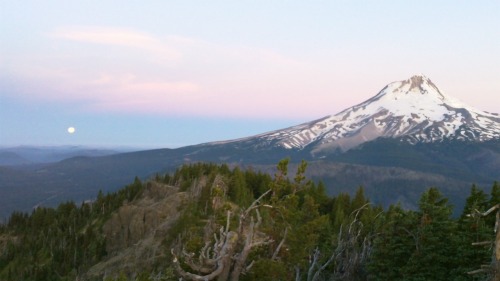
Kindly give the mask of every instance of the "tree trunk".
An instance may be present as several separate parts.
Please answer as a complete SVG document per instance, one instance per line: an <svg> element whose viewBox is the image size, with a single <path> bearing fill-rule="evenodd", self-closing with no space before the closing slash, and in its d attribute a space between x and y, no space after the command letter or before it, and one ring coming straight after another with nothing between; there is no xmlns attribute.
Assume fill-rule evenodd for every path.
<svg viewBox="0 0 500 281"><path fill-rule="evenodd" d="M500 281L500 210L498 210L496 214L496 227L495 232L496 230L495 247L495 259L493 267L494 272L494 276L493 280L498 281Z"/></svg>

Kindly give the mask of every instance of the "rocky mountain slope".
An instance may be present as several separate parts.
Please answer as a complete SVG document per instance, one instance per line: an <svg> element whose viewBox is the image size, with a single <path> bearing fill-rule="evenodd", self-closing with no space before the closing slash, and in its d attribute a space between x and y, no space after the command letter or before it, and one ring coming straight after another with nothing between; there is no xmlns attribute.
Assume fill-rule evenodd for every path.
<svg viewBox="0 0 500 281"><path fill-rule="evenodd" d="M169 236L169 231L180 215L180 210L193 195L187 192L179 192L178 188L156 182L149 182L139 198L125 204L113 213L103 226L103 233L106 238L106 250L108 258L90 268L86 274L90 279L109 274L117 276L120 271L132 272L138 268L152 270L152 265L165 258L168 253L168 248L161 244Z"/></svg>

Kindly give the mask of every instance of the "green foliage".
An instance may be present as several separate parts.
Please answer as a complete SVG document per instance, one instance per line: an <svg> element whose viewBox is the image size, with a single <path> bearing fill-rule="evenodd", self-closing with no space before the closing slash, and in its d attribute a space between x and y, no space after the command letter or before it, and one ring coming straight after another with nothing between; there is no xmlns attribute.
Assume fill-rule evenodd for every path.
<svg viewBox="0 0 500 281"><path fill-rule="evenodd" d="M499 203L500 203L500 183L496 181L495 181L492 187L491 192L489 203L489 206L493 206Z"/></svg>
<svg viewBox="0 0 500 281"><path fill-rule="evenodd" d="M270 175L261 173L262 172L255 172L250 169L249 169L244 172L245 182L246 180L246 186L251 190L253 194L253 198L257 198L259 197L270 188L272 181L273 181Z"/></svg>
<svg viewBox="0 0 500 281"><path fill-rule="evenodd" d="M414 252L416 248L415 238L411 235L415 230L416 213L404 210L398 205L390 206L386 213L380 218L383 222L383 226L379 235L375 238L371 257L371 261L368 266L372 280L404 280L404 275L403 270L408 262L410 254Z"/></svg>
<svg viewBox="0 0 500 281"><path fill-rule="evenodd" d="M237 166L233 171L231 177L228 193L229 199L233 202L240 206L244 207L249 205L253 200L253 191L248 188L246 178L245 180L245 175Z"/></svg>
<svg viewBox="0 0 500 281"><path fill-rule="evenodd" d="M467 199L463 212L458 221L458 226L457 237L458 243L456 251L458 256L460 257L457 268L461 269L461 273L475 270L479 268L481 264L485 264L491 257L490 245L482 246L473 246L471 243L487 241L492 239L491 235L494 225L494 215L486 218L482 218L475 216L469 216L476 211L484 212L489 208L488 197L486 193L475 185L473 185L471 189L469 197ZM462 280L467 280L463 275Z"/></svg>
<svg viewBox="0 0 500 281"><path fill-rule="evenodd" d="M125 201L132 200L142 191L142 183L136 178L134 183L115 193L104 195L100 193L94 202L84 203L79 207L73 202L62 203L56 209L46 208L37 208L30 214L14 213L7 224L0 234L7 240L7 248L0 252L0 280L74 280L78 273L84 271L102 259L106 254L106 247L105 238L102 233L102 226L106 218Z"/></svg>
<svg viewBox="0 0 500 281"><path fill-rule="evenodd" d="M288 165L290 160L289 158L285 158L278 163L277 168L277 172L275 173L275 177L270 187L272 191L272 202L275 202L279 200L287 194L289 194L292 188L288 176Z"/></svg>
<svg viewBox="0 0 500 281"><path fill-rule="evenodd" d="M268 190L273 191L260 203L269 207L259 209L262 220L258 233L259 237L269 237L274 242L253 248L247 262L255 262L240 280L294 280L297 274L306 281L314 253L319 253L317 268L326 263L340 246L342 235L346 235L348 226L355 221L359 237L350 246L350 251L337 252L337 260L327 265L320 275L320 280L336 280L338 271L362 245L371 245L369 260L356 264L355 274L343 280L473 280L465 273L478 268L492 257L489 247L471 247L472 242L492 240L494 216L483 219L466 216L475 210L483 212L500 201L500 185L495 181L489 195L476 186L472 187L460 218L452 218L452 207L437 188L431 188L422 193L417 210L405 210L399 205L394 205L385 210L370 203L362 186L351 196L347 193L341 193L334 197L327 196L325 184L308 181L305 176L307 165L305 161L300 162L294 175L288 175L289 158L278 163L274 177L251 169L230 168L226 165L199 163L180 167L172 174L154 176L153 180L178 187L180 192L198 193L179 209L179 218L169 228L162 245L167 256L155 267L158 273L149 272L123 273L106 280L142 280L179 280L170 263L170 248L181 238L186 251L197 253L204 246L207 227L213 227L208 222L225 226L227 210L232 212L231 229L238 226L238 214ZM136 178L133 183L114 193L108 194L99 193L95 201L81 204L66 202L55 208L38 208L30 214L14 212L4 226L0 225L0 280L74 280L91 267L106 258L106 240L101 227L121 205L141 197L146 185ZM282 240L284 245L278 249L278 245Z"/></svg>
<svg viewBox="0 0 500 281"><path fill-rule="evenodd" d="M379 228L380 232L375 239L369 268L371 280L473 280L472 276L465 273L479 268L491 258L491 248L472 246L473 242L493 240L493 227L487 218L482 218L467 216L474 210L484 212L491 204L496 192L494 187L490 200L484 192L473 185L461 217L457 219L451 218L452 207L437 188L431 188L422 194L417 212L404 210L398 206L392 206L382 215L383 225ZM479 276L480 280L485 276Z"/></svg>
<svg viewBox="0 0 500 281"><path fill-rule="evenodd" d="M419 211L417 214L416 229L411 234L414 238L416 246L403 270L408 280L456 280L458 276L449 271L456 268L457 264L457 259L455 255L457 243L453 235L456 231L457 226L456 222L451 219L452 206L448 204L448 200L441 194L437 188L431 188L422 194L419 204Z"/></svg>
<svg viewBox="0 0 500 281"><path fill-rule="evenodd" d="M247 275L242 277L241 280L245 281L256 280L268 281L283 280L293 280L293 275L284 263L275 261L268 259L260 259L255 262L252 269Z"/></svg>

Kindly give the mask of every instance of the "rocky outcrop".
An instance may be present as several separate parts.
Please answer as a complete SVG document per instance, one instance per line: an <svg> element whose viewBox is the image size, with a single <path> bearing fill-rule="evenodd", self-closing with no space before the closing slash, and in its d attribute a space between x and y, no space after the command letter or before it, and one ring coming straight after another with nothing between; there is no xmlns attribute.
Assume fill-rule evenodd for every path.
<svg viewBox="0 0 500 281"><path fill-rule="evenodd" d="M154 265L156 260L163 258L169 249L161 245L169 230L179 217L179 209L189 196L186 192L179 192L178 188L155 182L149 182L139 199L126 203L116 212L111 217L103 226L103 231L106 237L106 247L108 254L108 259L92 267L87 274L88 279L111 275L116 277L120 272L129 273L135 273L139 269L148 270Z"/></svg>

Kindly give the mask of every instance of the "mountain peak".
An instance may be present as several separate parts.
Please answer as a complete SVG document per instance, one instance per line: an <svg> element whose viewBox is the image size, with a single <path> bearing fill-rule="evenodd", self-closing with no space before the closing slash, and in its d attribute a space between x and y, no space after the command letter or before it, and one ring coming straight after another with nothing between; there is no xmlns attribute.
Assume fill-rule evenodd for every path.
<svg viewBox="0 0 500 281"><path fill-rule="evenodd" d="M433 93L443 99L445 98L439 89L429 78L422 74L418 74L420 75L415 75L408 79L398 82L394 82L399 85L393 91L406 94L420 94L424 95Z"/></svg>
<svg viewBox="0 0 500 281"><path fill-rule="evenodd" d="M414 83L418 83L420 84L424 82L430 81L430 79L426 76L423 74L418 74L414 75L408 79L406 79Z"/></svg>
<svg viewBox="0 0 500 281"><path fill-rule="evenodd" d="M431 80L423 75L415 75L413 76L407 80L410 84L410 89L417 88L417 87L420 88L425 84L432 85L430 84L435 85L430 81Z"/></svg>
<svg viewBox="0 0 500 281"><path fill-rule="evenodd" d="M442 93L434 83L423 74L413 76L408 79L391 83L382 89L378 94L364 102L344 110L339 113L310 122L284 129L260 135L268 143L274 143L285 148L302 149L310 145L313 154L321 155L338 149L345 151L378 138L397 138L413 144L435 142L446 140L472 141L477 142L495 139L500 139L500 119L497 115L478 110Z"/></svg>

